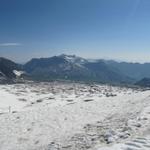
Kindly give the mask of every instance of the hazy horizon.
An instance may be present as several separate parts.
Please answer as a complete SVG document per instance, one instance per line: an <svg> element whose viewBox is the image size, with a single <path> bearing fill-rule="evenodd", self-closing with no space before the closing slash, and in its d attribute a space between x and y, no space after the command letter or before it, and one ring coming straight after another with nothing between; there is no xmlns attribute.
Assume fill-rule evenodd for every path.
<svg viewBox="0 0 150 150"><path fill-rule="evenodd" d="M28 59L25 61L18 61L10 57L4 56L0 56L1 57L8 59L16 63L20 64L24 64L28 62L33 59L48 58L56 56L59 56L63 54L68 55L74 55L78 57L85 58L83 59L88 59L89 61L100 60L113 61L120 62L135 63L143 64L146 63L150 63L150 61L134 61L130 60L132 61L128 60L115 58L103 57L97 57L91 58L93 57L87 57L81 56L74 54L61 53L59 54L49 56L45 56L41 57L43 56L36 57L32 57Z"/></svg>

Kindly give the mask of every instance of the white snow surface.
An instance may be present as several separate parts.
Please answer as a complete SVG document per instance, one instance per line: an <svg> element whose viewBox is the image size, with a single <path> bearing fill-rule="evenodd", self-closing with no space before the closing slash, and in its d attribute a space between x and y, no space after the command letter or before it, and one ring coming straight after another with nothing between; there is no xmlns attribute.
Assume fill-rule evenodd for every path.
<svg viewBox="0 0 150 150"><path fill-rule="evenodd" d="M32 83L8 85L0 85L0 126L1 124L0 133L0 150L75 150L128 150L134 150L138 149L147 150L149 145L150 124L150 90L136 89L121 87L115 87L107 85L95 85L97 84L90 85L75 83L52 82L50 83ZM136 144L138 137L140 140L138 144L145 143L141 146ZM141 140L143 137L144 141Z"/></svg>

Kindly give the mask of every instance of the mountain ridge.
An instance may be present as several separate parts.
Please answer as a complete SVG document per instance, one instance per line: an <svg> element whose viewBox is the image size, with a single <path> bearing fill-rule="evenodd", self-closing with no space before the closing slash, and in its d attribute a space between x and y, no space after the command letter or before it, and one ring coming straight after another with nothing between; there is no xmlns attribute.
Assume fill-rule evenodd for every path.
<svg viewBox="0 0 150 150"><path fill-rule="evenodd" d="M86 59L73 55L68 55L62 54L62 55L45 58L33 59L28 62L24 65L24 69L29 73L36 78L39 78L40 81L42 77L44 80L45 78L50 79L59 79L78 80L91 81L100 82L104 82L104 83L108 82L112 83L115 82L119 83L124 82L128 82L132 79L130 79L122 74L118 71L114 69L109 67L108 65L103 62L99 61L95 62L90 62Z"/></svg>
<svg viewBox="0 0 150 150"><path fill-rule="evenodd" d="M34 58L29 61L23 65L19 64L16 63L8 59L7 59L0 57L0 74L1 78L5 78L9 79L16 78L17 75L14 73L20 74L20 77L25 71L26 73L25 79L27 76L27 79L43 81L48 81L60 79L64 80L83 81L99 82L104 83L135 83L142 79L148 77L146 78L150 77L150 63L146 63L142 64L138 63L118 62L113 60L95 59L95 61L91 61L87 59L75 55L71 55L61 54L61 55L49 57L47 58ZM17 72L17 71L21 71L22 72ZM16 70L15 72L13 71Z"/></svg>

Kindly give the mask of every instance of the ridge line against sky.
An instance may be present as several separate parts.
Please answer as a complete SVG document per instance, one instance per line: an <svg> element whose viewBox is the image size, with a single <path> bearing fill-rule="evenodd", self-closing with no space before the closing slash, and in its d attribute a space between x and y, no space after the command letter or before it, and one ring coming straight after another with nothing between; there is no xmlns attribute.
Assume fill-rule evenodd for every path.
<svg viewBox="0 0 150 150"><path fill-rule="evenodd" d="M114 61L120 63L125 63L123 62L128 63L130 63L137 64L135 63L142 64L150 63L150 61L144 62L131 61L120 59L112 59L107 57L103 57L91 58L89 57L85 58L87 57L83 57L73 54L68 54L70 55L66 54L62 53L62 54L55 55L43 57L36 57L30 58L30 59L23 62L22 60L22 62L18 62L8 57L1 57L4 58L8 59L16 63L20 64L24 64L32 60L33 59L40 59L47 58L45 59L57 56L58 57L62 55L73 56L79 57L85 59L89 60L91 62L100 60L109 61Z"/></svg>
<svg viewBox="0 0 150 150"><path fill-rule="evenodd" d="M25 0L27 1L15 0L11 1L7 0L2 0L0 3L0 56L6 57L16 61L17 62L25 62L34 57L48 57L64 53L69 54L75 54L82 57L89 58L103 58L136 62L150 62L150 28L149 30L150 22L150 0L84 0Z"/></svg>

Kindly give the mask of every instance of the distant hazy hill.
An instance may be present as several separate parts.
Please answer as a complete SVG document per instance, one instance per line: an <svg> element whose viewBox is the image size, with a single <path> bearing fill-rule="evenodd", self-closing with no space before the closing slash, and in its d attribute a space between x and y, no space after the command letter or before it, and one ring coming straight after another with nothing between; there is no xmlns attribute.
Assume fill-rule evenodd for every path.
<svg viewBox="0 0 150 150"><path fill-rule="evenodd" d="M129 83L133 82L133 79L130 78L122 73L117 69L113 67L111 67L105 63L101 61L97 61L99 62L90 62L83 65L88 68L93 74L94 78L95 76L97 80L102 79L100 80L106 82L119 83Z"/></svg>
<svg viewBox="0 0 150 150"><path fill-rule="evenodd" d="M136 85L144 87L150 87L150 78L143 78L143 79L137 82Z"/></svg>
<svg viewBox="0 0 150 150"><path fill-rule="evenodd" d="M123 74L136 80L140 80L144 78L149 78L150 76L150 63L146 63L142 64L138 63L134 63L120 62L121 63L114 61L105 61L105 63L107 63L110 67L114 67L121 71Z"/></svg>

